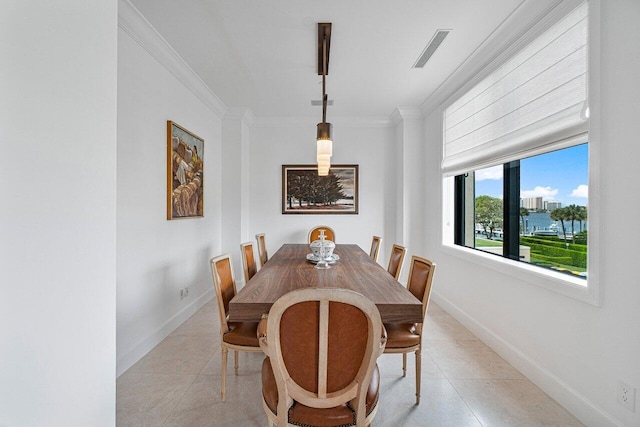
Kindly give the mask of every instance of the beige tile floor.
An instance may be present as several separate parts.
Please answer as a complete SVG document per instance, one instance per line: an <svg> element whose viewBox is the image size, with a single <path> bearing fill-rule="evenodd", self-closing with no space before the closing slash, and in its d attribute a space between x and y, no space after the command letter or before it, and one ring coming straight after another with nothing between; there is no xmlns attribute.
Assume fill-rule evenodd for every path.
<svg viewBox="0 0 640 427"><path fill-rule="evenodd" d="M581 426L580 422L439 307L431 302L427 315L422 362L422 396L420 405L415 405L415 368L413 355L409 355L407 378L402 378L401 355L382 355L378 362L382 376L381 393L378 412L372 426ZM198 426L264 426L268 424L262 408L260 387L261 353L240 353L239 374L234 376L231 355L227 378L227 399L224 404L220 399L221 372L219 324L216 302L212 300L178 328L117 380L117 426Z"/></svg>

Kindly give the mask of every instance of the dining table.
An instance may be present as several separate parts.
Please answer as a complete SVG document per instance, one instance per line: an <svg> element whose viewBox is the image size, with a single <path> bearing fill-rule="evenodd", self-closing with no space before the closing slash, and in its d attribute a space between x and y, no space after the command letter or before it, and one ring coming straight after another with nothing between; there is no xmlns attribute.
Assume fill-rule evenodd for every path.
<svg viewBox="0 0 640 427"><path fill-rule="evenodd" d="M229 322L259 321L262 317L280 297L293 290L310 287L350 289L367 297L377 306L383 322L419 323L423 321L422 312L422 303L399 282L394 279L388 272L356 244L336 244L333 252L339 259L331 264L329 269L316 269L314 263L307 260L307 255L311 252L308 244L284 244L246 284L229 303Z"/></svg>

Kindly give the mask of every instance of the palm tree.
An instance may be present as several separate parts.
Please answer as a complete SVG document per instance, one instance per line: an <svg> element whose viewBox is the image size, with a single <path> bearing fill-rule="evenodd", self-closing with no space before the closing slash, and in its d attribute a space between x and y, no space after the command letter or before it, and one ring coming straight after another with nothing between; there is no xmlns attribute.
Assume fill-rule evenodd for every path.
<svg viewBox="0 0 640 427"><path fill-rule="evenodd" d="M550 212L550 218L555 221L560 221L564 238L565 244L568 247L566 232L564 221L568 219L567 207L564 208L559 208L555 209Z"/></svg>
<svg viewBox="0 0 640 427"><path fill-rule="evenodd" d="M576 220L577 220L579 215L579 208L576 204L572 204L566 207L566 214L567 218L566 219L571 221L571 231L573 237L575 235L574 226L575 219Z"/></svg>
<svg viewBox="0 0 640 427"><path fill-rule="evenodd" d="M525 233L525 228L524 217L529 215L529 210L523 207L520 207L519 214L521 220L522 230L522 235L526 234Z"/></svg>
<svg viewBox="0 0 640 427"><path fill-rule="evenodd" d="M582 232L582 222L587 220L587 207L585 206L577 206L577 214L576 218L579 222L579 231Z"/></svg>

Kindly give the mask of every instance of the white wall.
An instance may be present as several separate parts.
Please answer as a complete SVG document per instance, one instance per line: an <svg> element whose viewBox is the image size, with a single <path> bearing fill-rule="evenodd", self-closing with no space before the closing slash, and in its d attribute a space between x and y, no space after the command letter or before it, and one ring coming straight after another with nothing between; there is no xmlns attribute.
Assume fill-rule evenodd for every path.
<svg viewBox="0 0 640 427"><path fill-rule="evenodd" d="M359 215L282 215L282 175L281 168L283 164L316 164L315 154L316 120L294 122L274 122L257 120L252 130L250 161L250 201L251 205L250 234L265 232L268 252L272 255L283 243L306 243L309 229L316 225L328 225L335 230L337 243L356 243L368 253L373 235L380 235L383 239L378 261L386 267L387 255L395 239L394 227L385 216L395 203L394 130L389 121L360 121L355 124L346 120L334 123L334 138L332 164L359 164Z"/></svg>
<svg viewBox="0 0 640 427"><path fill-rule="evenodd" d="M0 179L3 195L0 204L0 370L0 426L111 426L115 424L115 291L116 124L117 2L109 1L88 3L82 0L3 2L0 23L0 137L4 159Z"/></svg>
<svg viewBox="0 0 640 427"><path fill-rule="evenodd" d="M179 59L162 55L173 52L159 40L144 39L145 27L129 4L121 2L121 25L118 42L118 171L117 194L117 372L121 374L213 296L213 285L208 260L220 252L222 215L221 204L221 116L198 97L188 85L190 70L181 65ZM172 120L204 139L204 218L167 221L166 216L166 120ZM180 290L189 286L189 297L181 299ZM152 50L153 42L161 46L157 51Z"/></svg>
<svg viewBox="0 0 640 427"><path fill-rule="evenodd" d="M600 274L604 295L602 307L598 307L555 293L491 269L454 256L443 250L438 240L426 242L438 265L438 270L434 286L434 298L552 396L589 426L619 425L640 426L640 408L637 401L635 414L616 403L616 383L621 380L640 388L640 288L636 269L640 232L638 228L629 226L640 209L640 198L636 197L638 139L640 124L636 117L640 106L640 58L637 54L640 50L640 3L633 0L601 1L601 27L600 102L592 98L591 108L600 119L599 143L600 185L599 200L602 228L600 253ZM429 199L438 202L426 205L425 222L440 225L442 215L439 186L425 185ZM440 113L436 111L426 118L426 140L433 151L440 150ZM427 158L427 170L439 170L439 157ZM427 177L436 178L435 172L429 172Z"/></svg>

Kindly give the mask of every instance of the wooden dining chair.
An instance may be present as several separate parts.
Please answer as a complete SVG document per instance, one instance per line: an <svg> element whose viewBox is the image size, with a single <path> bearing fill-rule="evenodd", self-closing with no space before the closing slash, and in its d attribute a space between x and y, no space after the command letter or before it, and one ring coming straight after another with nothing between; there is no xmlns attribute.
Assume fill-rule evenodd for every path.
<svg viewBox="0 0 640 427"><path fill-rule="evenodd" d="M390 255L389 262L387 270L396 280L399 280L401 272L403 265L404 258L406 253L406 248L400 245L394 244Z"/></svg>
<svg viewBox="0 0 640 427"><path fill-rule="evenodd" d="M258 352L261 351L257 337L257 330L258 322L228 322L229 301L236 295L236 288L230 254L225 254L220 256L212 258L210 264L214 281L220 319L221 334L222 372L222 400L225 401L226 395L226 377L227 359L228 349L234 350L234 363L235 373L237 376L238 370L238 351Z"/></svg>
<svg viewBox="0 0 640 427"><path fill-rule="evenodd" d="M257 273L257 265L255 260L254 253L253 245L251 242L247 242L240 245L241 254L243 265L245 284Z"/></svg>
<svg viewBox="0 0 640 427"><path fill-rule="evenodd" d="M264 265L268 260L268 255L265 242L265 234L263 233L259 233L261 234L256 234L257 246L260 264L261 267L265 266Z"/></svg>
<svg viewBox="0 0 640 427"><path fill-rule="evenodd" d="M373 261L377 262L379 252L382 238L374 235L372 239L372 242L369 256L373 259Z"/></svg>
<svg viewBox="0 0 640 427"><path fill-rule="evenodd" d="M335 234L334 230L330 227L322 225L311 228L308 234L308 242L309 244L316 240L318 240L320 235L320 230L325 229L325 236L326 240L332 240L335 244Z"/></svg>
<svg viewBox="0 0 640 427"><path fill-rule="evenodd" d="M382 354L385 344L385 336L378 309L372 301L357 292L336 288L304 288L287 293L276 301L258 328L260 345L266 355L262 368L263 407L269 421L268 425L289 426L368 426L377 412L380 379L376 360Z"/></svg>
<svg viewBox="0 0 640 427"><path fill-rule="evenodd" d="M407 284L407 288L418 300L422 301L422 322L418 323L384 323L387 333L387 344L385 349L385 353L402 353L403 357L403 377L406 376L406 365L407 353L415 352L416 374L416 404L420 404L421 354L422 332L434 274L436 265L426 258L412 256L409 276Z"/></svg>

